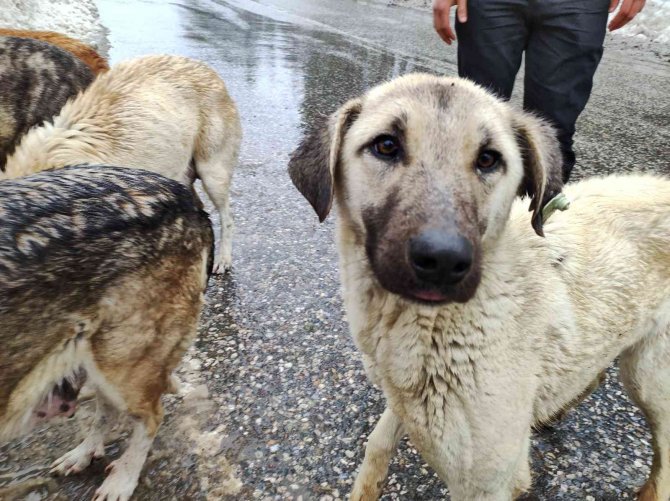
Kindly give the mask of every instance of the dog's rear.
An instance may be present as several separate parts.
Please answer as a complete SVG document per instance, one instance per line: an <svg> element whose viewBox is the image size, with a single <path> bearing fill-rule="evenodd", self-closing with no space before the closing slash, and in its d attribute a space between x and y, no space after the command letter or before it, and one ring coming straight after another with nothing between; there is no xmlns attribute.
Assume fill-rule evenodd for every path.
<svg viewBox="0 0 670 501"><path fill-rule="evenodd" d="M38 40L57 46L73 55L84 62L95 75L105 72L109 70L109 66L105 58L99 55L93 47L61 33L50 31L40 31L16 29L4 28L0 28L0 36L27 38Z"/></svg>
<svg viewBox="0 0 670 501"><path fill-rule="evenodd" d="M99 494L127 498L132 492L152 440L162 420L161 394L168 388L170 374L194 336L211 263L213 238L208 217L197 207L188 188L151 172L105 166L76 167L0 183L0 338L3 348L0 358L0 440L20 435L49 415L43 409L70 397L85 376L98 392L98 411L94 428L82 444L53 465L56 473L73 473L86 467L93 456L102 454L104 427L112 410L126 412L135 419L135 428L126 453L115 463Z"/></svg>
<svg viewBox="0 0 670 501"><path fill-rule="evenodd" d="M32 127L43 123L58 114L66 101L88 86L94 77L87 65L71 54L50 44L32 39L0 36L0 170L4 170L7 157L11 155L23 135Z"/></svg>

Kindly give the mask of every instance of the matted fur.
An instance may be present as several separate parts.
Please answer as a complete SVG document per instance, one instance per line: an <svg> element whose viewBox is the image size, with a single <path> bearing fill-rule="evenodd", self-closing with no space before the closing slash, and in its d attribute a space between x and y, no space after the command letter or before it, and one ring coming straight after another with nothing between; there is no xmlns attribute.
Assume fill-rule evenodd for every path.
<svg viewBox="0 0 670 501"><path fill-rule="evenodd" d="M41 31L5 28L0 28L0 36L6 36L35 39L54 45L72 54L76 57L81 60L90 68L94 75L100 74L109 70L109 66L105 58L101 56L90 46L81 41L70 37L61 33L50 31Z"/></svg>
<svg viewBox="0 0 670 501"><path fill-rule="evenodd" d="M338 203L338 243L345 304L350 328L371 379L382 387L388 406L368 442L365 458L353 489L351 500L377 499L398 441L406 432L422 456L448 485L452 500L508 500L530 488L529 450L531 426L546 421L581 397L618 355L625 387L647 416L654 438L654 462L651 475L640 495L643 500L666 501L670 498L670 179L646 175L615 176L581 182L564 189L572 207L544 222L537 212L550 194L560 190L560 159L553 131L536 118L513 108L468 81L424 75L409 75L378 87L343 106L328 123L306 138L293 156L289 168L293 181L324 219L333 194ZM442 290L442 301L433 303L413 299L418 285L409 271L404 243L425 228L456 228L473 242L475 261L463 284ZM404 155L395 163L380 161L369 149L379 134L401 135ZM474 162L482 148L497 150L503 159L497 169L481 172ZM532 226L527 201L514 199L527 191L533 198Z"/></svg>
<svg viewBox="0 0 670 501"><path fill-rule="evenodd" d="M30 128L50 120L58 113L67 101L89 85L95 76L82 61L63 49L41 41L25 38L0 36L0 171L4 170L7 157L12 154L20 139Z"/></svg>
<svg viewBox="0 0 670 501"><path fill-rule="evenodd" d="M79 384L83 373L97 392L100 412L89 439L54 465L57 473L80 472L94 456L104 455L102 427L108 422L108 408L127 413L137 421L136 431L127 452L119 461L124 464L131 458L131 466L109 475L97 498L124 499L134 489L146 453L162 419L161 395L168 389L170 375L194 337L203 301L203 293L212 261L213 237L208 216L198 208L188 187L149 171L103 166L67 168L0 183L0 344L0 441L26 433L38 421L34 412L67 377Z"/></svg>
<svg viewBox="0 0 670 501"><path fill-rule="evenodd" d="M196 177L201 179L205 190L221 216L221 245L215 261L215 272L219 273L230 267L232 247L232 219L229 206L230 183L237 160L241 136L239 116L222 80L213 70L203 63L183 57L166 55L142 57L117 64L108 72L99 76L87 90L64 107L53 123L32 130L24 138L14 154L7 160L6 177L12 178L44 170L78 163L107 164L150 170L190 185Z"/></svg>

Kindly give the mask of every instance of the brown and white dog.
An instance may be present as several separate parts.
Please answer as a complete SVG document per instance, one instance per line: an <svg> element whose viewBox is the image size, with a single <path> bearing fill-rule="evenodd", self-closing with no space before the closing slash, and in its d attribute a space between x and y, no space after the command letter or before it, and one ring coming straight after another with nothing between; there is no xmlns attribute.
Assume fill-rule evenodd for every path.
<svg viewBox="0 0 670 501"><path fill-rule="evenodd" d="M106 164L147 169L189 185L198 177L219 213L221 221L221 242L214 268L214 273L222 273L231 266L233 222L229 205L230 185L241 141L241 126L236 108L223 82L216 72L203 63L183 57L163 55L143 57L117 64L110 71L99 76L87 90L66 105L52 123L32 129L23 139L12 156L7 159L5 177L12 178L48 169L83 163Z"/></svg>
<svg viewBox="0 0 670 501"><path fill-rule="evenodd" d="M85 380L96 390L97 408L94 424L84 441L53 464L53 472L66 475L84 470L94 457L104 456L104 433L118 411L133 417L134 427L126 452L108 467L109 475L96 493L95 500L127 500L135 489L143 463L163 417L161 395L170 388L170 375L195 336L213 253L213 235L208 216L200 209L187 186L148 171L104 166L81 166L0 182L0 393L0 441L23 434L54 415L72 415L78 390Z"/></svg>
<svg viewBox="0 0 670 501"><path fill-rule="evenodd" d="M80 41L67 36L61 33L50 31L39 31L18 29L0 28L0 36L27 38L42 41L56 46L70 53L85 63L95 75L105 72L109 70L109 66L105 58L101 56L90 46Z"/></svg>
<svg viewBox="0 0 670 501"><path fill-rule="evenodd" d="M349 102L305 139L290 160L289 171L294 183L323 220L328 214L334 197L337 201L340 266L348 322L372 380L382 387L388 406L368 441L365 458L353 488L351 500L377 499L399 438L406 432L422 456L448 485L452 500L509 500L530 487L529 449L531 426L546 421L576 400L618 356L623 380L631 397L643 409L653 433L653 470L639 497L646 501L670 500L670 179L648 175L615 176L579 182L564 189L572 207L544 221L541 213L546 201L561 190L559 148L552 129L533 115L519 111L466 80L415 74L384 84ZM531 198L532 217L527 216L528 205L516 197L526 194Z"/></svg>

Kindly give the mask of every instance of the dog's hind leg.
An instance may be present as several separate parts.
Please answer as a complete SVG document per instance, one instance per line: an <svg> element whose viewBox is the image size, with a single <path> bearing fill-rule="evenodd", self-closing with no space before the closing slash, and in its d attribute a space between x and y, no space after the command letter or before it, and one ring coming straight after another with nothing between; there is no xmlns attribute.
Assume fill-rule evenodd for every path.
<svg viewBox="0 0 670 501"><path fill-rule="evenodd" d="M670 497L670 325L666 324L663 328L648 336L625 352L620 359L621 378L629 394L644 413L652 432L653 460L650 477L640 491L638 497L639 501L668 501Z"/></svg>
<svg viewBox="0 0 670 501"><path fill-rule="evenodd" d="M234 224L230 208L230 188L233 172L238 160L239 138L229 137L230 141L227 142L214 152L210 152L207 156L196 156L195 161L197 177L202 181L204 190L218 211L220 218L220 235L219 250L215 257L213 272L218 275L230 269L232 262L232 237Z"/></svg>
<svg viewBox="0 0 670 501"><path fill-rule="evenodd" d="M109 464L106 471L108 475L93 497L94 501L117 500L124 501L129 499L138 483L139 477L154 438L163 419L163 408L160 397L169 389L171 373L190 342L195 332L197 316L189 314L188 307L184 308L189 318L184 318L176 305L167 303L166 311L175 311L175 315L168 313L157 321L152 330L147 324L154 323L147 317L146 339L151 342L145 347L151 352L140 358L133 359L130 353L116 352L111 365L99 368L101 375L99 388L108 393L109 400L115 402L115 406L133 418L133 430L126 450L121 457ZM102 346L103 351L109 351L107 346Z"/></svg>
<svg viewBox="0 0 670 501"><path fill-rule="evenodd" d="M403 435L403 428L400 419L387 407L369 438L365 453L365 457L358 474L350 497L350 501L369 501L378 499L388 472L388 467L399 441Z"/></svg>
<svg viewBox="0 0 670 501"><path fill-rule="evenodd" d="M106 402L102 395L98 395L96 401L96 413L91 427L83 442L74 449L65 454L55 461L51 466L51 473L57 475L62 475L67 476L71 474L77 473L88 467L93 459L98 459L103 457L105 453L104 446L104 440L105 434L109 427L110 422L116 413L116 410Z"/></svg>
<svg viewBox="0 0 670 501"><path fill-rule="evenodd" d="M169 378L172 367L166 367L167 373L162 368L169 363L158 353L158 356L130 363L118 370L100 370L105 381L99 388L109 392L110 400L132 417L133 423L132 433L126 450L121 457L109 464L106 470L108 475L95 494L94 501L115 500L128 500L137 485L142 468L163 418L163 409L160 396L169 388ZM169 333L156 329L156 337L171 337ZM165 322L170 322L174 318L168 318ZM181 351L177 346L176 351Z"/></svg>
<svg viewBox="0 0 670 501"><path fill-rule="evenodd" d="M132 277L104 302L112 308L108 313L126 319L112 330L101 332L93 346L96 368L86 368L93 382L118 409L128 414L134 421L133 431L126 450L122 456L108 466L108 476L95 494L94 501L114 500L123 501L128 500L137 485L142 468L154 438L163 419L161 397L170 387L171 374L195 336L202 302L202 291L208 252L203 252L202 258L191 264L179 258L161 260L160 267L140 280ZM132 306L132 314L117 310L118 298L145 291Z"/></svg>

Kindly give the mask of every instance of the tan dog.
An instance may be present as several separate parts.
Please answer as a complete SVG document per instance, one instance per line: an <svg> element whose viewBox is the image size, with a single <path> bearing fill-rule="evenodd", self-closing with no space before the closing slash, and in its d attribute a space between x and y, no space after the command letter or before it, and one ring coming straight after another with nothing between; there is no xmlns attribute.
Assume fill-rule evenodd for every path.
<svg viewBox="0 0 670 501"><path fill-rule="evenodd" d="M0 36L5 36L35 39L49 43L69 52L84 62L91 70L96 75L108 71L109 67L106 59L101 56L89 45L60 33L49 31L40 31L0 28Z"/></svg>
<svg viewBox="0 0 670 501"><path fill-rule="evenodd" d="M640 500L667 501L670 497L670 180L651 176L623 176L585 181L564 190L573 205L544 224L541 208L560 188L560 153L552 129L533 116L515 109L466 80L413 74L376 88L344 105L325 125L306 138L291 159L289 170L294 183L324 220L335 196L338 204L338 239L345 303L351 330L372 380L382 386L388 406L369 439L364 460L353 489L351 500L377 499L399 438L406 432L423 457L447 484L453 500L509 500L530 487L529 450L531 427L549 419L574 401L618 355L626 388L648 417L654 440L654 461L651 475L641 492ZM520 193L531 196L532 218L527 215L528 202L514 201Z"/></svg>
<svg viewBox="0 0 670 501"><path fill-rule="evenodd" d="M96 493L94 500L125 501L131 496L148 452L163 417L161 395L169 389L171 373L194 338L212 258L213 236L208 216L198 208L187 186L148 171L104 166L68 168L0 183L0 344L0 440L13 438L55 415L72 415L78 390L86 379L97 392L97 409L94 424L84 441L53 464L53 472L66 475L84 470L94 457L104 456L104 433L118 410L133 417L134 427L126 452L108 466L109 475Z"/></svg>
<svg viewBox="0 0 670 501"><path fill-rule="evenodd" d="M177 56L148 56L121 63L96 79L87 90L68 103L51 123L32 129L21 141L14 154L7 159L5 177L17 177L43 170L81 163L107 164L151 170L189 185L197 178L201 179L206 192L218 210L221 220L221 245L215 261L214 273L222 273L231 266L233 222L229 205L230 182L237 159L241 137L239 116L222 80L212 69L200 62Z"/></svg>

